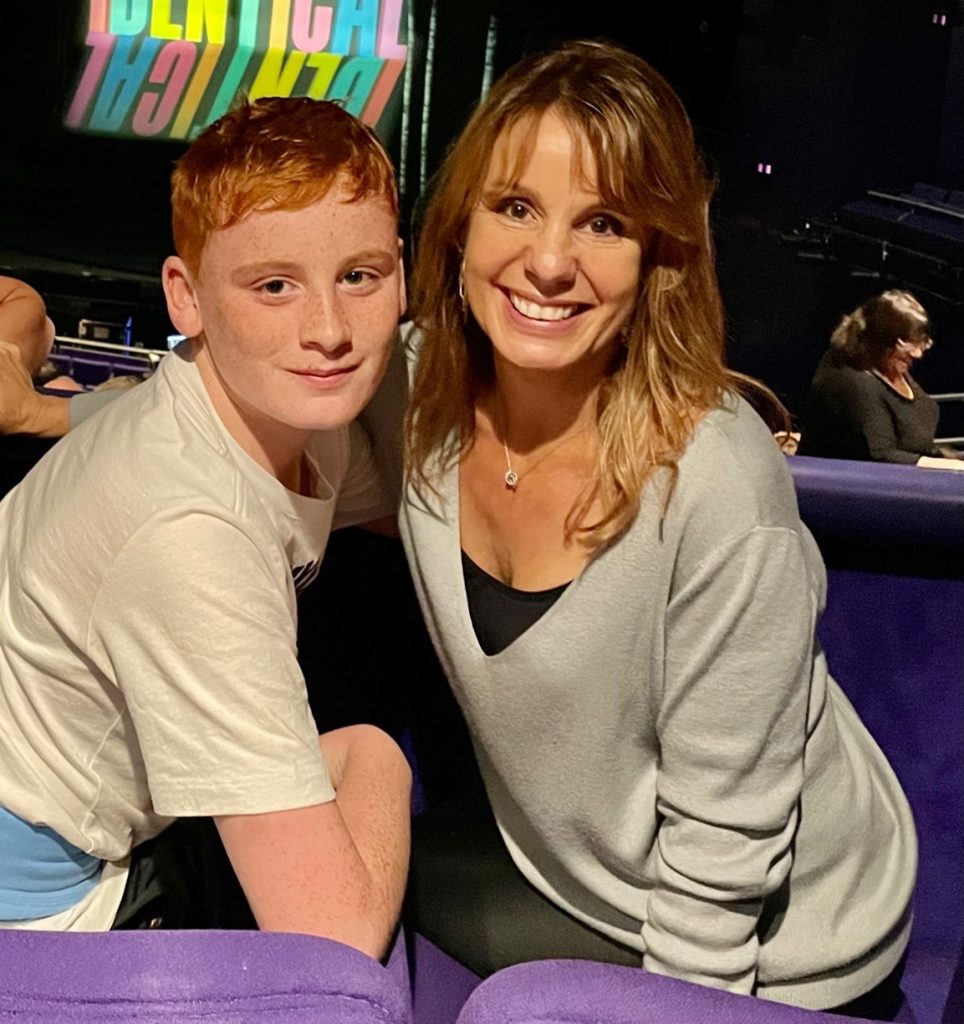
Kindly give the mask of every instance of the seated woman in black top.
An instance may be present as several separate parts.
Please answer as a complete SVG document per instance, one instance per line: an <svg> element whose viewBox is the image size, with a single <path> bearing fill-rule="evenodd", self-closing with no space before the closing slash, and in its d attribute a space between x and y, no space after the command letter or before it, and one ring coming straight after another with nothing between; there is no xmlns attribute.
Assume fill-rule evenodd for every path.
<svg viewBox="0 0 964 1024"><path fill-rule="evenodd" d="M817 368L804 409L800 455L909 464L933 468L964 470L964 462L934 445L938 416L937 403L921 389L910 373L911 366L932 346L926 310L907 291L889 290L870 299L840 321L831 338L831 344Z"/></svg>

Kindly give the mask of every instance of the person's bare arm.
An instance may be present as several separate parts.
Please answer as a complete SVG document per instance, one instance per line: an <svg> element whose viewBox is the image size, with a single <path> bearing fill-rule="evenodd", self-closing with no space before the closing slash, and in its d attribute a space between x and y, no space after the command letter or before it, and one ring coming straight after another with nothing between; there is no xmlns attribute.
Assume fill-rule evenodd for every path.
<svg viewBox="0 0 964 1024"><path fill-rule="evenodd" d="M45 303L39 293L26 283L10 277L0 276L0 339L17 346L21 351L29 374L35 374L46 358L53 340L54 326L47 316Z"/></svg>
<svg viewBox="0 0 964 1024"><path fill-rule="evenodd" d="M318 738L337 794L333 802L291 810L252 815L232 815L215 818L223 843L260 928L264 930L301 932L333 938L377 958L384 956L398 919L408 869L411 771L394 740L372 726L358 725L332 731Z"/></svg>
<svg viewBox="0 0 964 1024"><path fill-rule="evenodd" d="M8 341L0 340L0 434L22 433L42 437L60 437L67 433L70 427L69 414L69 399L40 394L35 390L20 347Z"/></svg>

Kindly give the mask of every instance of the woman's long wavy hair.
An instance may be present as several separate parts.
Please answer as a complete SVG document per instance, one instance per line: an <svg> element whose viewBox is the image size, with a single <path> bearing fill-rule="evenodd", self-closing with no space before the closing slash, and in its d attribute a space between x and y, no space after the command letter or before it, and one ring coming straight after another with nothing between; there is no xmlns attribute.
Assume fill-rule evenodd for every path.
<svg viewBox="0 0 964 1024"><path fill-rule="evenodd" d="M708 224L708 208L713 186L705 173L683 105L667 82L643 60L607 42L577 41L520 61L494 85L446 156L424 215L413 273L413 317L423 335L405 427L406 467L418 493L437 492L438 474L452 465L473 442L475 400L494 380L491 344L464 309L459 292L460 265L469 219L476 208L497 138L520 122L536 121L550 109L559 114L595 160L598 190L606 203L644 227L644 266L634 310L622 330L622 339L611 374L601 388L596 411L601 451L596 475L576 500L567 520L567 531L592 549L600 549L618 537L636 517L642 490L660 466L669 469L667 500L677 475L677 463L700 417L728 392L755 390L774 408L783 409L762 385L727 369L723 362L723 318ZM599 497L604 511L596 521L588 521L590 509Z"/></svg>

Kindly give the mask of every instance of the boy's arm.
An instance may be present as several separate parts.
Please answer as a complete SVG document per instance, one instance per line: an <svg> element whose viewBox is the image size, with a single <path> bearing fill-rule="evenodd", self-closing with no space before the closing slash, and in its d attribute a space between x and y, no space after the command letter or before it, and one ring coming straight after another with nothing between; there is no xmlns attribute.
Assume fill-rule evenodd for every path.
<svg viewBox="0 0 964 1024"><path fill-rule="evenodd" d="M259 532L257 517L227 515L226 510L191 511L172 502L134 532L111 562L92 613L87 651L94 664L121 687L137 738L155 812L168 817L213 816L224 843L260 927L325 935L377 956L387 943L401 904L408 850L410 772L401 751L386 734L364 725L318 737L296 655L296 632L288 601L286 564L274 541Z"/></svg>
<svg viewBox="0 0 964 1024"><path fill-rule="evenodd" d="M320 742L337 795L334 802L265 814L220 816L215 819L226 850L260 928L266 930L301 932L320 935L349 944L377 958L385 954L399 916L407 872L409 847L410 770L398 746L385 734L372 726L352 726L321 735Z"/></svg>

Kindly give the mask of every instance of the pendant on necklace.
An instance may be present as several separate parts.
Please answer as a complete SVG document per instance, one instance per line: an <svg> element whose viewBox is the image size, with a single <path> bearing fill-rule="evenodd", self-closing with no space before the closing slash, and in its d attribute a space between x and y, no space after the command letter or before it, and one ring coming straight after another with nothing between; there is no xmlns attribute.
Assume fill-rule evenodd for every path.
<svg viewBox="0 0 964 1024"><path fill-rule="evenodd" d="M508 488L514 491L518 485L519 479L517 473L510 468L505 472L504 477L505 483Z"/></svg>

